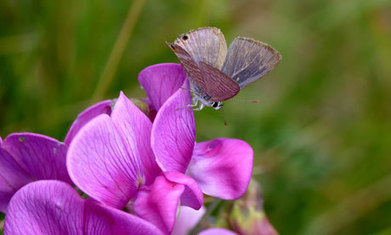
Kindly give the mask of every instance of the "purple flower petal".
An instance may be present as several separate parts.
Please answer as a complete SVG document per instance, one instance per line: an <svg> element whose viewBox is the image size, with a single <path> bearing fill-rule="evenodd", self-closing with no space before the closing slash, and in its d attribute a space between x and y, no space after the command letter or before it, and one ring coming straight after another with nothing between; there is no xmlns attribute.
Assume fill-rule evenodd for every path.
<svg viewBox="0 0 391 235"><path fill-rule="evenodd" d="M112 120L117 130L123 138L127 152L131 154L134 166L140 165L145 169L139 169L138 172L145 172L146 184L152 184L156 176L160 174L161 170L156 163L154 155L150 144L152 124L148 117L138 108L121 92L111 115Z"/></svg>
<svg viewBox="0 0 391 235"><path fill-rule="evenodd" d="M226 229L220 228L210 228L212 229L208 229L203 231L198 234L200 235L237 235L237 233L231 231Z"/></svg>
<svg viewBox="0 0 391 235"><path fill-rule="evenodd" d="M151 144L158 164L163 171L176 171L184 173L191 159L192 152L194 147L195 137L195 123L193 110L185 106L191 103L191 96L189 92L179 88L164 104L158 112L153 124L152 133L152 139ZM189 87L187 79L182 87L187 88Z"/></svg>
<svg viewBox="0 0 391 235"><path fill-rule="evenodd" d="M78 115L77 119L74 121L69 131L68 132L64 142L69 147L70 143L79 130L87 123L95 117L101 114L106 114L110 115L112 110L112 105L114 104L115 100L107 100L100 102L88 108Z"/></svg>
<svg viewBox="0 0 391 235"><path fill-rule="evenodd" d="M139 171L142 169L141 163L135 161L134 157L128 153L123 141L123 137L119 134L110 117L104 113L89 122L80 130L71 143L68 154L67 161L67 165L69 173L73 181L81 190L89 195L93 198L107 205L117 208L123 208L134 194L144 178L143 173Z"/></svg>
<svg viewBox="0 0 391 235"><path fill-rule="evenodd" d="M181 64L168 63L159 64L150 66L146 68L139 73L138 80L145 90L146 93L155 108L156 111L158 111L168 98L176 91L181 87L186 78L186 75L182 68Z"/></svg>
<svg viewBox="0 0 391 235"><path fill-rule="evenodd" d="M253 162L253 150L247 143L241 140L233 139L219 138L208 142L197 143L194 150L192 159L187 174L194 178L198 183L205 194L228 200L233 200L238 198L243 195L247 188L251 177Z"/></svg>
<svg viewBox="0 0 391 235"><path fill-rule="evenodd" d="M200 209L203 203L203 194L199 186L195 180L188 176L178 172L167 172L163 175L170 181L175 183L184 185L186 186L184 191L181 197L181 205L183 206L187 206L197 210Z"/></svg>
<svg viewBox="0 0 391 235"><path fill-rule="evenodd" d="M83 200L71 186L61 182L48 180L31 183L19 190L12 199L6 215L4 230L5 234L107 234L129 234L129 230L134 234L163 234L157 228L150 223L142 219L135 216L116 209L100 205L91 200Z"/></svg>
<svg viewBox="0 0 391 235"><path fill-rule="evenodd" d="M181 206L179 212L179 214L176 219L173 231L172 231L171 235L179 235L188 234L189 231L199 222L206 211L205 207L201 207L199 210L195 210L189 207L185 206Z"/></svg>
<svg viewBox="0 0 391 235"><path fill-rule="evenodd" d="M0 211L5 212L8 205L9 201L15 192L24 185L32 181L32 180L28 173L23 170L16 162L11 155L10 155L4 150L0 147Z"/></svg>
<svg viewBox="0 0 391 235"><path fill-rule="evenodd" d="M130 234L141 235L151 234L158 235L164 234L156 227L151 223L138 217L116 209L102 205L97 204L91 200L87 200L85 204L86 210L84 224L84 234L89 234L93 235L98 234L126 235Z"/></svg>
<svg viewBox="0 0 391 235"><path fill-rule="evenodd" d="M31 133L15 133L10 135L1 143L0 154L0 184L0 210L5 211L10 198L19 188L28 183L36 180L49 179L55 179L64 181L70 184L72 183L68 175L66 167L66 155L67 149L65 145L57 140L42 135Z"/></svg>
<svg viewBox="0 0 391 235"><path fill-rule="evenodd" d="M137 215L143 218L152 223L159 228L165 233L170 233L173 228L180 197L185 189L185 186L168 181L164 176L158 176L155 181L150 187L145 187L138 192L136 199L134 202L133 208Z"/></svg>
<svg viewBox="0 0 391 235"><path fill-rule="evenodd" d="M71 186L65 183L58 181L48 181L44 180L31 183L20 189L11 200L7 212L5 219L4 234L81 234L83 226L83 216L84 204L83 200Z"/></svg>

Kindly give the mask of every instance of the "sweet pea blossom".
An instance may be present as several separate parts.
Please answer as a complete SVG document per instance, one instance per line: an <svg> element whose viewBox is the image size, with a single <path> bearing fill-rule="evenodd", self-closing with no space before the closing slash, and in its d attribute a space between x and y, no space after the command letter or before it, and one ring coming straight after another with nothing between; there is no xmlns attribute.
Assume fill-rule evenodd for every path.
<svg viewBox="0 0 391 235"><path fill-rule="evenodd" d="M69 234L109 234L117 235L122 234L162 234L160 230L150 223L138 217L122 211L106 206L100 204L90 199L83 199L70 185L60 181L50 180L43 180L31 183L18 190L12 198L5 218L4 229L4 234L50 234L54 235Z"/></svg>
<svg viewBox="0 0 391 235"><path fill-rule="evenodd" d="M6 212L9 201L16 191L28 183L39 180L50 179L60 180L72 185L72 183L68 175L65 162L67 149L66 145L55 139L43 135L31 133L12 133L2 141L0 137L0 211Z"/></svg>
<svg viewBox="0 0 391 235"><path fill-rule="evenodd" d="M162 172L156 163L154 155L150 145L150 138L152 126L152 121L122 93L121 93L109 115L105 113L95 117L77 131L77 133L71 141L67 158L67 165L70 176L75 184L84 192L94 199L106 205L119 209L127 208L127 210L153 223L165 233L169 233L173 227L180 197L182 204L190 206L196 209L200 208L202 204L202 193L196 182L191 178L179 172Z"/></svg>
<svg viewBox="0 0 391 235"><path fill-rule="evenodd" d="M219 138L210 141L197 143L195 141L195 125L194 114L191 108L183 108L191 104L191 96L189 90L189 85L182 67L178 64L167 63L155 65L148 67L139 73L139 81L145 90L151 104L157 112L153 125L151 137L151 145L158 165L163 172L180 172L186 174L195 180L205 194L228 200L233 200L242 196L246 190L251 177L253 162L253 150L246 142L237 139Z"/></svg>

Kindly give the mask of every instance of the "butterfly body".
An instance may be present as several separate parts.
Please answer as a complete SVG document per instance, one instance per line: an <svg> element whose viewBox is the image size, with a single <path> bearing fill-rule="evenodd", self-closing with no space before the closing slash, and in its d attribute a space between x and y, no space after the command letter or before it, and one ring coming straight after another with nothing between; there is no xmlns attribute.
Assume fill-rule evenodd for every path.
<svg viewBox="0 0 391 235"><path fill-rule="evenodd" d="M233 97L243 88L249 84L257 80L275 67L281 59L281 55L277 51L266 44L249 38L238 37L231 43L228 52L224 36L219 29L212 27L205 27L180 35L173 44L168 43L182 64L185 71L189 79L193 96L193 106L196 106L199 101L202 102L197 110L201 110L204 106L208 106L218 109L222 107L222 102Z"/></svg>

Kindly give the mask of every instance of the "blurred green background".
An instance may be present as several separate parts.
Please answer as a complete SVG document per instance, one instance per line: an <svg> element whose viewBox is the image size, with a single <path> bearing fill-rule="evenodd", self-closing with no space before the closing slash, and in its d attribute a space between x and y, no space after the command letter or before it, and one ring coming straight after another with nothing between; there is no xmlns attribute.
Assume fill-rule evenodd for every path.
<svg viewBox="0 0 391 235"><path fill-rule="evenodd" d="M26 131L44 134L63 140L69 127L79 112L98 100L117 97L121 89L130 97L145 96L137 81L137 73L150 64L178 61L164 41L173 41L177 35L202 26L215 26L221 28L229 44L238 35L254 38L268 43L281 52L283 60L273 72L240 93L239 98L261 100L258 104L240 101L226 102L223 113L229 128L224 128L223 119L218 112L208 108L196 113L198 142L222 136L242 139L250 143L255 151L254 177L262 184L266 210L271 222L281 234L391 234L391 0L304 0L300 1L280 0L243 1L225 0L197 1L175 0L166 1L90 0L83 1L71 0L1 0L0 5L0 135L4 139L9 133Z"/></svg>

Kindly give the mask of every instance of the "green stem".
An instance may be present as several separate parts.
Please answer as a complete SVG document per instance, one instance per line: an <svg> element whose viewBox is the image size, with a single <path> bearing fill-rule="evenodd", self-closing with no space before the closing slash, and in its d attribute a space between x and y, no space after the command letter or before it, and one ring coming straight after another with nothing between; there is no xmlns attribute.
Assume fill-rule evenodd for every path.
<svg viewBox="0 0 391 235"><path fill-rule="evenodd" d="M134 27L144 5L146 0L134 0L132 5L130 7L127 15L123 25L116 41L110 55L105 67L100 77L96 88L93 95L92 102L94 103L102 99L107 90L109 86L111 81L112 81L128 42L132 34Z"/></svg>

